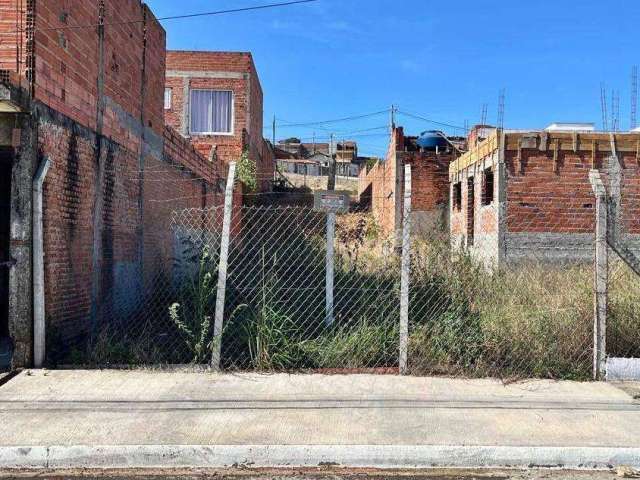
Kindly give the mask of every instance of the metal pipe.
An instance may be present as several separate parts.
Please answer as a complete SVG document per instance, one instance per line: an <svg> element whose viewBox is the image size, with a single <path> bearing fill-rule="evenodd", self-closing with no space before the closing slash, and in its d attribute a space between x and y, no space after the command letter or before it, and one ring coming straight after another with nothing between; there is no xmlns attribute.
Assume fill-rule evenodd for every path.
<svg viewBox="0 0 640 480"><path fill-rule="evenodd" d="M33 185L32 200L33 204L32 229L33 241L32 252L33 274L33 301L34 355L34 368L42 368L45 357L45 344L46 336L45 313L44 270L43 212L43 184L51 163L49 159L45 158L39 166L37 171L33 180Z"/></svg>

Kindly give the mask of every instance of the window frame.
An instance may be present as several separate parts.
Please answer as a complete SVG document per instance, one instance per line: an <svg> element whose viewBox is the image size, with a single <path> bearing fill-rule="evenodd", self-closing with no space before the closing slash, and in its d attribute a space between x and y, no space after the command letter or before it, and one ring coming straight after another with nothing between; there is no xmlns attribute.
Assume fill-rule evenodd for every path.
<svg viewBox="0 0 640 480"><path fill-rule="evenodd" d="M235 92L230 89L202 88L191 88L189 91L189 132L193 135L235 136ZM213 92L226 92L230 93L231 99L231 118L230 124L231 128L230 132L197 132L193 130L193 119L192 115L193 111L193 97L192 93L196 91Z"/></svg>
<svg viewBox="0 0 640 480"><path fill-rule="evenodd" d="M171 87L165 87L164 94L164 109L165 111L169 111L173 109L173 88ZM167 97L167 93L169 94L168 99ZM167 98L168 100L168 107L167 104Z"/></svg>
<svg viewBox="0 0 640 480"><path fill-rule="evenodd" d="M495 197L495 172L493 167L488 167L483 170L482 194L481 199L481 206L489 206L493 204ZM489 189L488 180L488 172L491 176L491 189Z"/></svg>
<svg viewBox="0 0 640 480"><path fill-rule="evenodd" d="M459 212L462 210L462 180L457 182L453 183L453 197L452 201L453 205L453 210Z"/></svg>

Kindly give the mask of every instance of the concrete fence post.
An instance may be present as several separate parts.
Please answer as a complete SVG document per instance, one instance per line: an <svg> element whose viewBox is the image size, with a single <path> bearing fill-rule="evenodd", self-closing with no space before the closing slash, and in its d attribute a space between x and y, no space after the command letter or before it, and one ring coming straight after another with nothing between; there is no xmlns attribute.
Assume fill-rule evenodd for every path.
<svg viewBox="0 0 640 480"><path fill-rule="evenodd" d="M604 184L598 171L592 170L589 177L596 199L595 246L594 273L594 317L593 340L593 380L602 380L605 374L606 364L606 332L608 305L608 244L607 240L608 222L608 204L606 191Z"/></svg>
<svg viewBox="0 0 640 480"><path fill-rule="evenodd" d="M34 368L42 368L45 362L46 350L45 288L43 213L43 184L51 164L50 158L45 158L39 166L33 181L33 215L32 219L33 251L33 318L34 352Z"/></svg>
<svg viewBox="0 0 640 480"><path fill-rule="evenodd" d="M411 196L412 192L411 179L411 165L405 165L404 170L404 195L402 237L401 274L400 305L399 360L399 370L400 374L406 374L408 370L409 307L410 260L411 250L410 252L411 244L410 240L411 230Z"/></svg>
<svg viewBox="0 0 640 480"><path fill-rule="evenodd" d="M325 262L326 266L325 291L325 326L330 327L334 324L334 269L335 247L335 238L336 216L336 212L328 212L326 220L326 255Z"/></svg>
<svg viewBox="0 0 640 480"><path fill-rule="evenodd" d="M233 193L235 180L236 162L231 162L229 168L225 191L224 212L219 261L218 270L218 276L213 337L211 367L216 370L220 370L221 350L224 312L226 292L226 284L228 269L228 260L233 203Z"/></svg>

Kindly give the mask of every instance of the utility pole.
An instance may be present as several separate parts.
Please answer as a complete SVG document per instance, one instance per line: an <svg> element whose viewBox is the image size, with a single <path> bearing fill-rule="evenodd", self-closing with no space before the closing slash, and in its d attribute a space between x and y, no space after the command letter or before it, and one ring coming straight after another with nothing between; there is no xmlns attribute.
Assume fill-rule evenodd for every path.
<svg viewBox="0 0 640 480"><path fill-rule="evenodd" d="M631 103L630 126L630 130L636 129L637 125L637 116L638 94L638 66L633 66L632 70L631 87Z"/></svg>
<svg viewBox="0 0 640 480"><path fill-rule="evenodd" d="M273 117L272 132L272 138L274 149L276 145L276 118L275 113Z"/></svg>
<svg viewBox="0 0 640 480"><path fill-rule="evenodd" d="M330 136L329 155L329 160L328 183L327 190L331 191L335 190L336 174L336 160L334 152L334 136L333 132Z"/></svg>
<svg viewBox="0 0 640 480"><path fill-rule="evenodd" d="M395 127L395 115L396 109L395 105L392 104L390 110L390 131L391 133L394 131Z"/></svg>

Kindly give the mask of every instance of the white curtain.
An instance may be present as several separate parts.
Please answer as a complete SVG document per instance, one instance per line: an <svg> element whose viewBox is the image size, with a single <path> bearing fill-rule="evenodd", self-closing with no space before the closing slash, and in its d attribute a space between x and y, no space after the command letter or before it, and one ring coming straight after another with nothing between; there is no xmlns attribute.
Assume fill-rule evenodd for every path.
<svg viewBox="0 0 640 480"><path fill-rule="evenodd" d="M232 133L232 92L228 91L198 90L193 90L191 93L191 133Z"/></svg>

